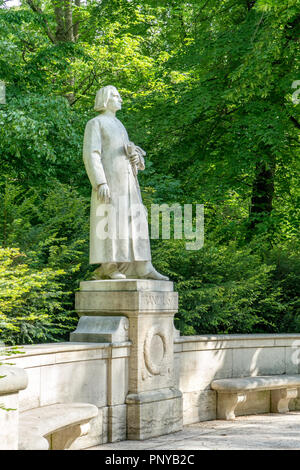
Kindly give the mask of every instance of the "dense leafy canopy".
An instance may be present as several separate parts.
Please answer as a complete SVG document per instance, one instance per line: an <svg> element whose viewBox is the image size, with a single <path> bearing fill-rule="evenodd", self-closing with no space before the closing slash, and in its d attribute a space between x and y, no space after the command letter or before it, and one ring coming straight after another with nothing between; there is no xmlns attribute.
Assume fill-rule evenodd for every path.
<svg viewBox="0 0 300 470"><path fill-rule="evenodd" d="M21 0L21 6L9 8L0 0L0 79L6 82L6 105L0 105L0 246L0 338L10 344L62 340L74 326L73 297L79 281L89 276L91 268L88 264L88 229L90 186L82 163L81 150L85 123L93 116L94 93L102 86L113 83L119 90L125 103L118 116L125 123L132 139L147 151L146 169L140 176L144 201L149 209L152 203L205 204L205 244L200 251L187 251L183 240L151 240L154 264L173 279L180 294L180 309L175 322L184 334L205 333L285 332L300 331L300 315L297 297L300 273L299 246L299 149L300 107L292 84L300 78L300 0L147 0Z"/></svg>

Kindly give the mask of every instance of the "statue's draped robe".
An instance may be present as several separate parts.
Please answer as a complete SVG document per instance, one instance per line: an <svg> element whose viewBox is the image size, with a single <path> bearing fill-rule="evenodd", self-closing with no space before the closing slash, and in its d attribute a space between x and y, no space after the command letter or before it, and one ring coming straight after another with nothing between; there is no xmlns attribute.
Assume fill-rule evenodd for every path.
<svg viewBox="0 0 300 470"><path fill-rule="evenodd" d="M83 157L87 173L92 187L90 221L90 264L113 262L151 261L150 245L146 210L142 203L138 183L129 160L126 155L125 145L129 143L128 136L125 128L117 118L101 114L87 123L85 131L83 149ZM97 186L107 182L111 197L109 205L105 205L97 199ZM144 160L140 155L140 161L137 169L144 169Z"/></svg>

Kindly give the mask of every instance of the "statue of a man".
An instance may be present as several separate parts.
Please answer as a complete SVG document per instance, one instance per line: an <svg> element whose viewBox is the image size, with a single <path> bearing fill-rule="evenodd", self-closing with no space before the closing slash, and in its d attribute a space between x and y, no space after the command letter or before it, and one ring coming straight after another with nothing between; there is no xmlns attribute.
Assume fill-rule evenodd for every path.
<svg viewBox="0 0 300 470"><path fill-rule="evenodd" d="M102 264L94 273L94 279L110 279L141 278L161 280L169 279L157 272L152 265L146 210L142 203L141 194L137 178L138 171L144 169L144 158L145 153L141 148L130 142L125 127L116 117L116 112L121 109L122 100L116 88L112 86L107 86L102 88L97 92L94 109L100 114L89 121L86 126L84 138L83 157L87 173L92 186L90 225L90 264Z"/></svg>

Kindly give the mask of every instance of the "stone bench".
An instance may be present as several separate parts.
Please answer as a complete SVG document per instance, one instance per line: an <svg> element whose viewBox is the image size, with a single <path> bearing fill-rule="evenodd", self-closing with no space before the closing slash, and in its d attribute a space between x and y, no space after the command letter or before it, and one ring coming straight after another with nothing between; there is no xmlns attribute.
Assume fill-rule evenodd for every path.
<svg viewBox="0 0 300 470"><path fill-rule="evenodd" d="M98 415L98 409L95 405L83 403L68 403L66 404L55 404L41 407L22 412L19 416L19 450L48 450L49 448L53 450L59 450L68 449L75 439L88 433L89 428L89 421Z"/></svg>
<svg viewBox="0 0 300 470"><path fill-rule="evenodd" d="M272 376L263 376L236 378L232 378L215 380L211 383L211 388L217 391L217 418L220 419L230 420L235 418L235 410L238 404L246 401L247 396L247 392L269 390L271 391L271 412L285 413L289 411L289 402L292 398L296 398L298 394L297 387L300 387L300 375L274 375Z"/></svg>

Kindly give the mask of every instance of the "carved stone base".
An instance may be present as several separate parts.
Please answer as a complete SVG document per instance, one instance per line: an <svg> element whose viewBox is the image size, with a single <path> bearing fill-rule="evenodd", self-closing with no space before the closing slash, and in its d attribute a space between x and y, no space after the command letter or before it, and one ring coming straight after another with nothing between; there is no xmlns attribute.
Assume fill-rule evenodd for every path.
<svg viewBox="0 0 300 470"><path fill-rule="evenodd" d="M164 389L156 391L146 392L138 394L132 394L128 395L126 400L128 421L127 426L127 439L132 440L143 440L179 431L182 429L182 395L180 391L173 389Z"/></svg>
<svg viewBox="0 0 300 470"><path fill-rule="evenodd" d="M70 342L108 342L110 343L128 341L128 333L129 323L127 318L123 316L81 316L76 329L74 332L70 333Z"/></svg>
<svg viewBox="0 0 300 470"><path fill-rule="evenodd" d="M90 427L89 419L87 421L80 423L76 425L52 434L51 436L47 436L47 441L48 439L50 450L68 450L76 439L81 436L87 435L89 431Z"/></svg>
<svg viewBox="0 0 300 470"><path fill-rule="evenodd" d="M271 411L275 413L285 413L289 412L289 401L294 398L297 398L298 394L298 392L297 388L291 388L289 389L279 389L271 391Z"/></svg>
<svg viewBox="0 0 300 470"><path fill-rule="evenodd" d="M178 307L178 294L173 291L173 282L139 279L118 280L87 281L80 284L80 291L76 293L76 310L81 318L75 332L71 334L71 341L96 341L114 343L130 341L130 356L128 362L128 383L122 385L127 395L126 404L125 397L108 400L109 410L109 438L111 442L126 438L124 429L127 429L127 439L145 439L182 430L182 393L175 389L174 362L174 328L173 319ZM110 370L107 376L111 379L109 387L111 397L120 385L113 380L113 374ZM125 426L125 409L127 405L127 426ZM115 358L111 357L111 368Z"/></svg>
<svg viewBox="0 0 300 470"><path fill-rule="evenodd" d="M240 392L236 393L228 392L230 393L222 392L218 392L217 403L217 419L231 420L235 419L235 410L238 404L244 402L246 399L246 393Z"/></svg>

